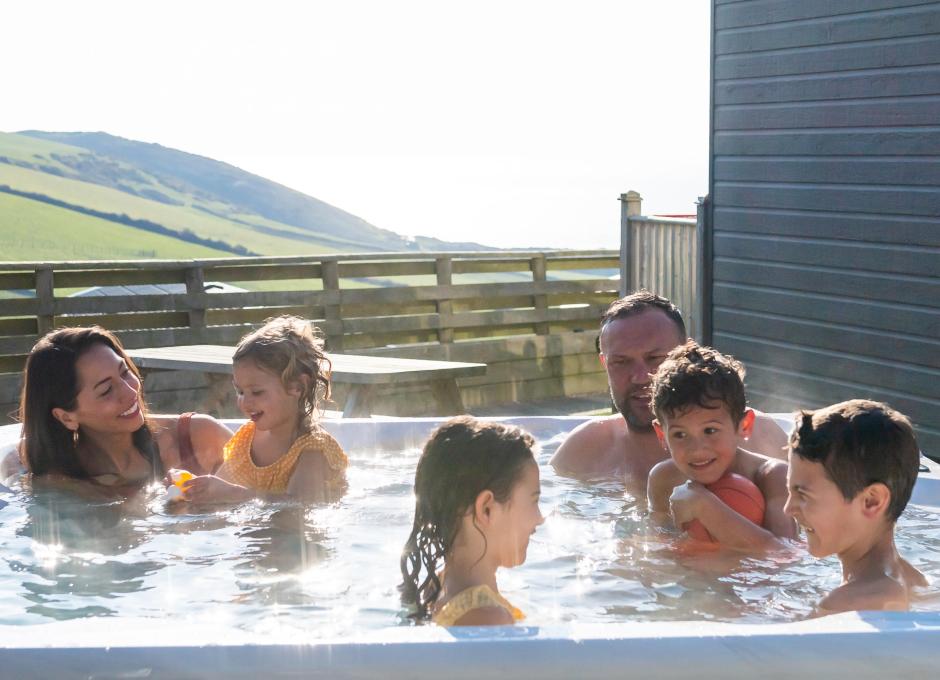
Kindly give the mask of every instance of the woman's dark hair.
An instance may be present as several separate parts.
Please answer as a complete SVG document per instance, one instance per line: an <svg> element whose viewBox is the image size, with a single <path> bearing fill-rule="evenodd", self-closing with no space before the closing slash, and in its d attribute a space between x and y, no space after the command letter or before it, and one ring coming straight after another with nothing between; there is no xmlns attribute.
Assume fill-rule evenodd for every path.
<svg viewBox="0 0 940 680"><path fill-rule="evenodd" d="M140 380L140 373L114 334L98 326L64 328L49 332L36 343L27 358L20 401L19 417L23 425L23 443L21 454L23 462L31 473L38 476L51 473L61 474L76 478L88 478L89 474L79 460L74 449L73 433L52 414L53 408L74 411L79 390L76 363L82 355L96 345L106 345L124 360L129 370ZM150 462L155 477L163 476L163 470L157 446L146 420L146 411L142 402L145 422L132 436L134 446Z"/></svg>
<svg viewBox="0 0 940 680"><path fill-rule="evenodd" d="M461 416L449 420L434 431L425 445L416 469L415 482L416 503L413 527L403 550L401 561L403 602L416 606L415 618L426 619L440 592L439 567L452 546L463 515L471 508L482 491L490 490L497 502L506 503L527 462L534 462L535 440L530 434L516 427L480 421L468 416Z"/></svg>
<svg viewBox="0 0 940 680"><path fill-rule="evenodd" d="M918 472L920 454L912 425L906 417L883 403L861 399L854 399L816 410L803 410L797 413L794 431L790 436L789 445L793 453L808 461L823 465L826 475L838 488L846 501L850 501L861 491L873 483L883 483L890 490L890 500L886 515L892 523L899 518L911 496Z"/></svg>
<svg viewBox="0 0 940 680"><path fill-rule="evenodd" d="M329 399L331 394L331 363L325 352L324 342L317 329L308 321L297 316L284 315L267 319L262 327L243 337L237 347L232 361L251 360L260 368L278 376L286 390L296 383L301 387L300 403L302 424L305 430L310 431L316 428L314 414L321 402ZM302 376L307 376L308 380L304 381Z"/></svg>

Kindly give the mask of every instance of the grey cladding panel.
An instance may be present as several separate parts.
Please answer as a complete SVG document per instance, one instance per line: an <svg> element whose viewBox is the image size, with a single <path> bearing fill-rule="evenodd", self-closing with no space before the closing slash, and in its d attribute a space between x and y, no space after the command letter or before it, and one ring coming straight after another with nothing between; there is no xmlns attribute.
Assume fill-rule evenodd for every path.
<svg viewBox="0 0 940 680"><path fill-rule="evenodd" d="M774 263L841 268L859 272L893 273L911 276L931 277L935 275L940 261L940 249L934 248L909 249L899 246L826 241L787 237L778 237L770 240L762 237L729 233L715 233L714 252L717 257L746 259Z"/></svg>
<svg viewBox="0 0 940 680"><path fill-rule="evenodd" d="M716 86L729 79L764 78L779 76L850 72L862 69L888 69L940 64L940 45L933 35L858 43L826 45L794 51L790 50L726 55L717 55L715 59Z"/></svg>
<svg viewBox="0 0 940 680"><path fill-rule="evenodd" d="M788 103L853 99L888 98L907 96L932 95L940 90L940 65L932 65L901 69L879 69L865 70L848 73L836 73L726 81L716 84L716 93L723 106L750 104Z"/></svg>
<svg viewBox="0 0 940 680"><path fill-rule="evenodd" d="M823 235L828 238L863 241L875 243L900 243L922 246L940 247L940 218L891 216L848 212L836 213L801 210L773 210L749 206L737 207L730 206L715 210L714 223L716 232L724 231L755 234L812 237Z"/></svg>
<svg viewBox="0 0 940 680"><path fill-rule="evenodd" d="M765 131L715 131L713 152L717 156L763 155L798 155L831 156L835 155L882 156L935 156L940 154L940 127L925 128L865 129L816 129Z"/></svg>
<svg viewBox="0 0 940 680"><path fill-rule="evenodd" d="M921 425L934 431L940 431L940 422L936 421L940 405L934 400L926 400L915 398L901 392L894 392L855 381L843 381L828 379L823 376L802 372L785 371L753 362L749 364L745 357L741 357L748 369L746 384L749 391L769 395L779 395L790 401L797 408L815 408L853 398L867 398L886 402L912 419L916 425ZM940 454L940 449L933 448L934 455Z"/></svg>
<svg viewBox="0 0 940 680"><path fill-rule="evenodd" d="M940 278L909 277L857 272L841 269L776 264L758 261L718 258L714 260L714 279L716 283L739 284L750 286L771 285L777 289L844 296L851 299L907 304L913 302L935 306L940 298Z"/></svg>
<svg viewBox="0 0 940 680"><path fill-rule="evenodd" d="M825 16L836 16L876 10L888 10L900 7L930 4L924 0L852 0L848 2L844 0L759 0L754 2L730 4L716 1L715 21L718 29L734 28L812 19Z"/></svg>
<svg viewBox="0 0 940 680"><path fill-rule="evenodd" d="M903 390L906 379L911 380L911 392L927 397L936 393L936 384L940 377L940 344L937 340L861 328L850 324L843 325L777 316L728 308L716 307L714 311L716 324L723 333L760 339L775 347L791 346L794 357L803 354L803 361L817 360L820 355L832 354L830 370L825 362L817 361L814 365L823 374L848 380L852 376L828 373L838 365L835 356L855 357L860 369L856 376L864 374L870 383L886 388ZM792 368L795 364L782 361L789 355L783 353L779 364L773 364L783 368Z"/></svg>
<svg viewBox="0 0 940 680"><path fill-rule="evenodd" d="M719 182L728 181L734 182L753 181L787 183L796 183L903 185L932 187L940 186L940 162L934 157L871 157L848 156L832 158L804 157L723 157L715 159L715 180Z"/></svg>
<svg viewBox="0 0 940 680"><path fill-rule="evenodd" d="M927 217L940 214L940 193L932 188L914 187L903 188L850 185L810 185L722 183L715 182L714 195L716 204L727 206L748 207L770 209L798 209L803 210L922 216Z"/></svg>
<svg viewBox="0 0 940 680"><path fill-rule="evenodd" d="M748 365L748 387L758 406L774 408L816 407L854 397L881 399L910 416L918 427L922 444L940 456L940 3L905 0L716 0L714 13L709 245L710 259L705 268L710 284L711 342L737 356Z"/></svg>
<svg viewBox="0 0 940 680"><path fill-rule="evenodd" d="M714 133L714 156L870 156L940 156L939 128L901 128L886 130L871 128L864 129L749 131L734 130Z"/></svg>
<svg viewBox="0 0 940 680"><path fill-rule="evenodd" d="M909 99L879 98L860 101L806 102L740 105L716 107L714 124L716 130L768 130L808 128L848 128L871 127L928 126L938 124L938 105L940 98L934 96Z"/></svg>
<svg viewBox="0 0 940 680"><path fill-rule="evenodd" d="M714 286L713 297L716 308L736 309L771 315L786 316L807 321L815 321L925 338L935 341L940 337L940 315L935 308L913 304L917 302L885 304L866 300L855 300L820 294L778 290L771 287L732 285L719 283Z"/></svg>
<svg viewBox="0 0 940 680"><path fill-rule="evenodd" d="M751 28L717 30L715 37L715 52L720 55L747 52L800 48L832 44L929 35L940 33L940 8L935 4L894 9L835 17L823 17L797 22L765 25Z"/></svg>
<svg viewBox="0 0 940 680"><path fill-rule="evenodd" d="M748 402L754 407L767 412L793 412L801 408L817 408L826 405L840 399L825 401L812 397L805 399L798 399L790 394L783 394L775 390L768 392L748 384L747 389ZM917 440L921 451L935 459L940 459L940 431L935 427L925 427L922 421L918 418L911 418L917 432ZM903 411L897 404L888 399L881 399L896 409ZM907 417L911 417L910 412L906 412Z"/></svg>

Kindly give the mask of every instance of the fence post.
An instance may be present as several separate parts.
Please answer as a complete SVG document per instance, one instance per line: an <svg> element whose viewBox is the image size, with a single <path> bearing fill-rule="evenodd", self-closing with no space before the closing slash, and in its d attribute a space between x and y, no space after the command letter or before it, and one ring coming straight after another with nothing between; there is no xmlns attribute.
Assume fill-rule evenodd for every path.
<svg viewBox="0 0 940 680"><path fill-rule="evenodd" d="M631 190L620 195L621 207L620 262L620 297L626 296L632 289L632 268L631 264L632 252L632 247L630 223L630 217L642 215L641 203L642 199L638 192Z"/></svg>
<svg viewBox="0 0 940 680"><path fill-rule="evenodd" d="M443 344L452 343L454 339L454 330L450 325L452 321L452 302L449 298L444 300L439 297L436 302L436 308L439 319L439 324L437 332L439 343ZM437 257L435 263L437 286L451 286L453 265L451 256Z"/></svg>
<svg viewBox="0 0 940 680"><path fill-rule="evenodd" d="M546 268L546 255L543 253L530 259L530 267L534 284L547 281ZM536 294L532 296L533 300L533 306L538 317L546 318L548 309L547 295L543 294ZM549 335L549 323L547 321L534 323L536 335Z"/></svg>
<svg viewBox="0 0 940 680"><path fill-rule="evenodd" d="M37 320L37 330L40 337L52 330L55 324L54 319L54 303L55 299L54 290L54 275L52 267L47 265L43 265L36 268L35 275L35 290L38 301Z"/></svg>
<svg viewBox="0 0 940 680"><path fill-rule="evenodd" d="M204 341L206 337L207 319L206 305L203 301L196 305L192 305L188 312L188 318L191 338L199 342ZM191 303L195 300L201 300L205 294L204 272L201 266L196 266L185 269L185 280L187 297Z"/></svg>
<svg viewBox="0 0 940 680"><path fill-rule="evenodd" d="M321 261L321 273L324 290L329 297L331 292L338 297L336 304L325 304L324 313L327 328L325 330L329 351L338 352L343 351L343 326L339 293L340 289L338 271L338 261L334 259Z"/></svg>

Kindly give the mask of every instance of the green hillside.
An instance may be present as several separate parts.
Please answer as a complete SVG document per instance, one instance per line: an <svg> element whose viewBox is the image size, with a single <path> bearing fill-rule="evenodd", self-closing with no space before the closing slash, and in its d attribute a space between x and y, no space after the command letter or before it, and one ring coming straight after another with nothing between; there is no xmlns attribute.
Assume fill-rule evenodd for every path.
<svg viewBox="0 0 940 680"><path fill-rule="evenodd" d="M229 253L159 235L135 230L125 226L28 199L0 193L0 260L18 261L157 258L170 259L222 257Z"/></svg>
<svg viewBox="0 0 940 680"><path fill-rule="evenodd" d="M221 239L234 245L241 245L254 252L271 255L294 254L301 252L323 253L344 250L337 244L309 243L305 251L297 240L263 233L244 225L197 210L189 206L174 206L128 194L119 190L7 164L0 163L0 184L24 191L41 194L73 204L152 221L177 230L189 229L204 237ZM286 231L291 229L284 225L277 225ZM0 228L4 218L0 214Z"/></svg>
<svg viewBox="0 0 940 680"><path fill-rule="evenodd" d="M310 254L337 252L486 249L478 244L449 243L424 237L412 240L374 226L357 217L314 198L220 162L156 145L127 140L102 133L60 133L32 131L21 133L0 133L0 189L29 193L34 200L19 201L15 214L0 210L0 235L11 239L24 222L32 223L34 236L9 249L0 259L46 259L43 241L56 241L63 249L86 253L82 259L110 259L115 256L88 246L92 242L79 228L55 232L57 226L43 222L45 216L87 212L106 219L145 220L163 234L190 232L200 241L212 240L211 248L200 247L222 256L245 251L261 255ZM138 227L115 224L128 251L153 252L151 238L156 235ZM181 240L179 257L197 257L206 254ZM43 201L59 206L52 212L39 209Z"/></svg>

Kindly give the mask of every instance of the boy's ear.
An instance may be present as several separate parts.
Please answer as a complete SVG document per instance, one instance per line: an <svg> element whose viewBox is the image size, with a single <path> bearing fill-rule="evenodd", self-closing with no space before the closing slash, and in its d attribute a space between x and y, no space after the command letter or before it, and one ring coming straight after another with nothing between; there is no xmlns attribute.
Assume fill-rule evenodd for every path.
<svg viewBox="0 0 940 680"><path fill-rule="evenodd" d="M477 521L484 526L488 524L492 514L493 506L495 502L495 497L491 490L487 489L479 493L474 503L474 514Z"/></svg>
<svg viewBox="0 0 940 680"><path fill-rule="evenodd" d="M602 367L606 368L606 356L601 352L599 352L598 355L599 361Z"/></svg>
<svg viewBox="0 0 940 680"><path fill-rule="evenodd" d="M65 427L69 430L74 432L78 430L79 424L72 413L64 409L56 407L51 410L52 416L57 420Z"/></svg>
<svg viewBox="0 0 940 680"><path fill-rule="evenodd" d="M652 423L654 430L661 445L664 449L668 450L665 439L665 434L660 423L658 419L654 419Z"/></svg>
<svg viewBox="0 0 940 680"><path fill-rule="evenodd" d="M753 409L747 408L738 426L738 435L744 439L748 439L752 434L756 419L756 414Z"/></svg>
<svg viewBox="0 0 940 680"><path fill-rule="evenodd" d="M891 499L891 492L885 484L878 482L871 484L860 492L862 495L862 511L865 517L869 519L874 519L881 515L885 514Z"/></svg>

